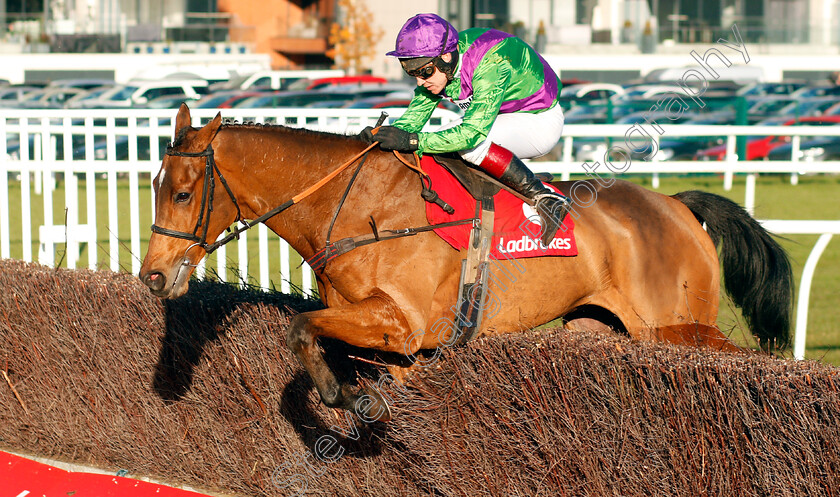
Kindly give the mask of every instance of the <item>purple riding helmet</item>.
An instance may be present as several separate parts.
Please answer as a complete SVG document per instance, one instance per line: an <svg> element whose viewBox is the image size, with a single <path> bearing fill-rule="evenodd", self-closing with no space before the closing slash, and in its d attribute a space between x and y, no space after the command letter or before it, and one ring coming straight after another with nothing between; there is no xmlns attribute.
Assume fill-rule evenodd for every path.
<svg viewBox="0 0 840 497"><path fill-rule="evenodd" d="M393 56L399 58L404 69L412 76L416 76L413 72L431 62L448 76L450 80L458 61L458 32L448 21L435 14L428 13L416 15L408 20L401 28L396 39L395 50L386 53L387 56ZM448 63L443 61L440 56L446 53L453 53L452 61Z"/></svg>

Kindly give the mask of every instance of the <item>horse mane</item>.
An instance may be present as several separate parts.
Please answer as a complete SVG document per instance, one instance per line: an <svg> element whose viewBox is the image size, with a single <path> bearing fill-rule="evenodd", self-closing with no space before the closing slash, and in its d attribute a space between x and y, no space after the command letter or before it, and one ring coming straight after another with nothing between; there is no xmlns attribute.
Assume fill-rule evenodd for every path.
<svg viewBox="0 0 840 497"><path fill-rule="evenodd" d="M187 126L179 130L173 141L168 144L168 148L175 148L181 145L184 141L187 133L191 128Z"/></svg>
<svg viewBox="0 0 840 497"><path fill-rule="evenodd" d="M276 133L282 133L303 138L308 138L347 139L358 141L364 141L357 135L348 135L331 132L321 131L304 128L295 128L279 124L245 122L227 121L223 122L221 129L228 129L235 130L237 129L266 131Z"/></svg>

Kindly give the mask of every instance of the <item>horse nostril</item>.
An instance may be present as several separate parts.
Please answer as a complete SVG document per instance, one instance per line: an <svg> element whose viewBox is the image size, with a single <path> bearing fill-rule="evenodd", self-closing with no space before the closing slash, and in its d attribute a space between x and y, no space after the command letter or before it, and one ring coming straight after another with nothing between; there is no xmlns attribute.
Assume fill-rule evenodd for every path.
<svg viewBox="0 0 840 497"><path fill-rule="evenodd" d="M165 285L165 277L162 273L158 272L152 272L145 275L142 279L143 283L153 291L158 291L162 290Z"/></svg>

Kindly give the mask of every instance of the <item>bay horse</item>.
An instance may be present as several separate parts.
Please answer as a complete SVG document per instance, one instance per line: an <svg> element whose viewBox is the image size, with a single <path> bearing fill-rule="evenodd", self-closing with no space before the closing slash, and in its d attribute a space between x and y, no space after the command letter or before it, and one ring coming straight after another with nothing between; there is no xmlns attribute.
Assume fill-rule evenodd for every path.
<svg viewBox="0 0 840 497"><path fill-rule="evenodd" d="M578 256L498 260L494 271L517 276L503 280L497 273L488 288L499 299L498 312L481 322L480 336L529 329L563 316L573 324L582 321L605 323L638 339L706 346L729 351L740 350L716 326L720 296L720 263L724 271L726 288L760 342L784 346L788 343L792 293L791 266L784 251L744 209L722 196L695 191L666 196L622 180L607 183L586 179L597 200L573 212ZM202 128L192 128L189 108L182 104L176 117L175 137L152 184L156 194L156 214L150 242L138 277L156 296L174 299L186 293L191 272L220 234L238 220L260 220L308 260L325 246L333 217L353 173L353 167L335 174L337 166L363 151L368 145L354 137L276 126L222 123L220 114ZM317 339L327 336L357 347L410 355L450 344L451 333L433 333L437 323L452 319L464 250L458 252L431 231L365 245L330 260L316 275L319 295L326 308L293 316L287 331L287 344L311 377L325 405L351 410L371 390L340 383L321 353ZM372 148L333 225L332 240L371 233L371 218L381 229L399 229L428 225L417 174L399 162L393 154ZM557 182L561 190L569 191L570 183Z"/></svg>

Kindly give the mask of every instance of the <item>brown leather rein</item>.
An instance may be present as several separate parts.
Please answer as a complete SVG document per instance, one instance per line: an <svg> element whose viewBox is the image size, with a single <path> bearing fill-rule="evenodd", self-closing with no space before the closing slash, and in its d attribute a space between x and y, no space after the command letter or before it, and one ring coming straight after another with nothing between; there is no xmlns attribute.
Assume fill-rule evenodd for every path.
<svg viewBox="0 0 840 497"><path fill-rule="evenodd" d="M474 223L477 218L472 218L421 227L379 231L372 217L370 223L373 233L331 242L329 236L336 218L369 151L380 143L374 142L302 192L283 203L251 221L242 219L240 208L235 196L214 160L214 151L210 143L204 151L195 153L175 151L169 146L164 155L187 157L205 157L205 176L199 217L192 232L178 231L153 224L150 229L155 233L176 238L186 239L194 242L187 250L195 246L201 247L208 254L235 239L239 238L240 234L282 212L311 195L321 188L358 160L362 159L347 188L340 202L330 225L325 246L307 261L314 270L323 269L330 260L357 247L380 241L410 236L435 229ZM237 216L234 222L239 222L243 225L229 228L226 236L212 243L206 241L213 204L215 188L215 175L217 175L237 210ZM418 155L414 154L416 165L412 164L394 150L394 155L404 164L421 176L422 197L430 202L436 203L449 212L451 207L437 197L431 189L431 181L427 173L420 168Z"/></svg>
<svg viewBox="0 0 840 497"><path fill-rule="evenodd" d="M384 230L380 231L377 227L375 219L371 215L369 224L373 233L345 238L332 242L331 237L332 230L339 213L367 156L362 159L350 180L339 202L328 229L324 248L318 251L306 261L314 271L323 270L328 262L339 256L356 248L376 242L411 236L436 229L468 224L476 225L477 217L413 228L407 228L399 230ZM421 180L421 196L427 202L434 203L450 214L454 213L454 209L441 199L432 188L431 177L420 167L418 154L413 153L415 164L412 164L394 149L394 154L401 162L419 175ZM374 145L379 143L374 141Z"/></svg>
<svg viewBox="0 0 840 497"><path fill-rule="evenodd" d="M199 218L192 233L165 228L153 224L150 229L155 233L176 238L186 239L195 242L193 246L201 247L209 254L234 239L238 239L241 233L262 222L280 213L309 196L322 187L379 143L375 142L317 182L296 196L255 219L249 222L241 218L241 212L236 198L214 160L214 151L210 143L203 152L193 153L175 151L169 146L164 155L188 157L205 157L205 174ZM241 222L243 226L238 226L229 230L229 234L214 243L207 243L206 238L209 227L210 217L213 207L216 173L237 209L237 219L233 222ZM201 228L201 236L197 235Z"/></svg>

